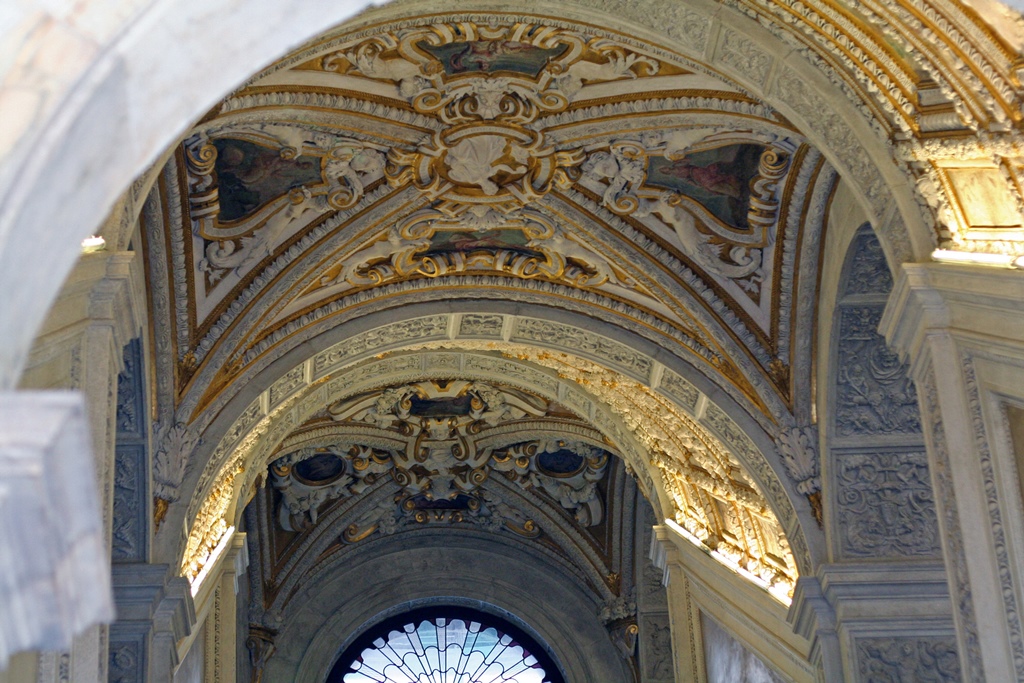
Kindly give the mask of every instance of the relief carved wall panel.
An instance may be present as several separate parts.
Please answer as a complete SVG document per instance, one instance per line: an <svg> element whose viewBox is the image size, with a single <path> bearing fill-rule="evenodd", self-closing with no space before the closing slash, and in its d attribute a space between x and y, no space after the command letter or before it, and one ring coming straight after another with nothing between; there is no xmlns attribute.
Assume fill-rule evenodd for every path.
<svg viewBox="0 0 1024 683"><path fill-rule="evenodd" d="M885 435L917 434L921 431L916 392L905 366L888 347L884 339L877 331L883 308L876 304L843 307L840 312L837 389L835 415L837 435L843 437Z"/></svg>
<svg viewBox="0 0 1024 683"><path fill-rule="evenodd" d="M951 637L922 637L918 638L866 638L857 640L857 652L860 680L866 683L882 681L925 683L955 683L962 680L955 639Z"/></svg>
<svg viewBox="0 0 1024 683"><path fill-rule="evenodd" d="M877 328L893 281L880 244L871 229L864 227L852 241L841 283L836 319L834 408L831 429L834 445L829 453L835 538L832 545L842 558L929 558L941 556L937 517L927 457L924 447L916 389L906 366L887 345Z"/></svg>
<svg viewBox="0 0 1024 683"><path fill-rule="evenodd" d="M149 477L148 436L141 339L136 338L124 348L124 368L118 377L117 396L112 525L112 561L117 562L143 562L147 560L149 531L148 502Z"/></svg>
<svg viewBox="0 0 1024 683"><path fill-rule="evenodd" d="M843 452L835 455L837 507L842 555L852 558L886 556L893 557L940 556L941 549L933 496L925 451L912 452Z"/></svg>

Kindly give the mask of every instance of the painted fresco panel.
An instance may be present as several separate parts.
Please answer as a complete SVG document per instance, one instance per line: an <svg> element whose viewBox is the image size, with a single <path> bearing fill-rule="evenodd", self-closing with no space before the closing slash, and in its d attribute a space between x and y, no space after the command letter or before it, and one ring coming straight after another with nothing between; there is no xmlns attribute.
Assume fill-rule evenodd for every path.
<svg viewBox="0 0 1024 683"><path fill-rule="evenodd" d="M240 220L252 214L268 202L287 193L291 189L305 185L321 182L320 159L305 155L294 159L283 159L278 151L243 140L226 138L212 141L217 150L215 169L217 174L220 206L219 219L223 222Z"/></svg>
<svg viewBox="0 0 1024 683"><path fill-rule="evenodd" d="M447 75L466 73L510 71L536 78L549 61L557 57L568 48L564 45L546 49L525 43L507 40L482 40L431 46L421 43L420 47L440 61Z"/></svg>
<svg viewBox="0 0 1024 683"><path fill-rule="evenodd" d="M701 204L713 215L728 226L738 229L747 229L750 197L750 181L757 175L761 155L767 148L753 144L735 144L689 154L675 160L662 157L650 157L647 172L647 184L668 188Z"/></svg>

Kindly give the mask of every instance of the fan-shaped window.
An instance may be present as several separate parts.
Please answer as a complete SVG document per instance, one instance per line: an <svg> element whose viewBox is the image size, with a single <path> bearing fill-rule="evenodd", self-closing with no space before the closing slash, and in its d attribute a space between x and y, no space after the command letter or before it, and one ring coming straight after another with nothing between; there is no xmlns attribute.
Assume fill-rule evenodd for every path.
<svg viewBox="0 0 1024 683"><path fill-rule="evenodd" d="M523 631L507 621L476 610L452 607L433 607L408 612L379 624L353 642L338 661L327 682L335 683L565 683L557 667L543 648Z"/></svg>

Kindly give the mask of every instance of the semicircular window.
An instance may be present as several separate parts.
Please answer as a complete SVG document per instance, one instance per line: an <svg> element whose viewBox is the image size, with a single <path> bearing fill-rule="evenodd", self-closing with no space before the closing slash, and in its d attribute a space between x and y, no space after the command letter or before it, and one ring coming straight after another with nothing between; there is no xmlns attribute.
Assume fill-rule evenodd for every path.
<svg viewBox="0 0 1024 683"><path fill-rule="evenodd" d="M565 683L550 656L527 634L506 621L485 613L461 608L429 608L406 613L376 626L355 641L338 661L327 681L352 683Z"/></svg>

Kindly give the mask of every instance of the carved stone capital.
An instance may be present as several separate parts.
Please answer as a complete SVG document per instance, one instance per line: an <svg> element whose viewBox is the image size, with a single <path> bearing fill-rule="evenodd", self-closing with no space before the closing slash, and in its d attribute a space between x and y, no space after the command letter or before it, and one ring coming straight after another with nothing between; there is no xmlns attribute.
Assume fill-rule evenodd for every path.
<svg viewBox="0 0 1024 683"><path fill-rule="evenodd" d="M923 347L928 339L942 334L964 339L968 338L1018 346L1024 342L1024 274L1014 270L976 266L933 263L903 264L878 329L895 350L905 359L909 358L914 376L918 375Z"/></svg>

